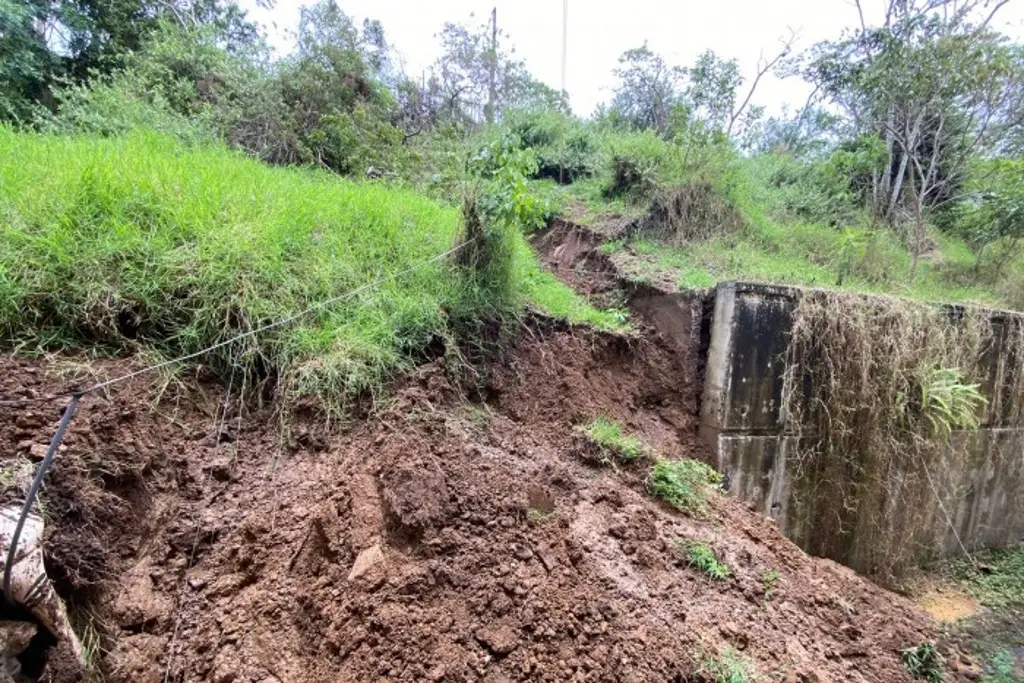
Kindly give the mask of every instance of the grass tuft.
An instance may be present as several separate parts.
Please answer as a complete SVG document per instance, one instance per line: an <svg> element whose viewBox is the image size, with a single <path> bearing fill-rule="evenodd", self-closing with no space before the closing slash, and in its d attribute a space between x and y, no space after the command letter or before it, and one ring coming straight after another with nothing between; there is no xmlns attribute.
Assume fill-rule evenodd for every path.
<svg viewBox="0 0 1024 683"><path fill-rule="evenodd" d="M650 455L653 451L637 437L626 435L623 431L621 423L599 417L584 427L579 428L589 441L597 447L605 459L616 458L624 461L631 462Z"/></svg>
<svg viewBox="0 0 1024 683"><path fill-rule="evenodd" d="M915 679L923 680L929 683L942 683L944 676L944 661L942 657L931 643L923 643L917 646L905 649L901 653L901 658L907 669Z"/></svg>
<svg viewBox="0 0 1024 683"><path fill-rule="evenodd" d="M744 657L731 647L725 647L721 653L713 657L704 657L701 661L699 672L708 677L715 683L750 683L758 679L754 663Z"/></svg>
<svg viewBox="0 0 1024 683"><path fill-rule="evenodd" d="M705 517L707 513L707 503L712 485L720 483L722 479L721 475L705 463L690 459L680 460L659 460L653 467L646 482L647 490L653 495L663 499L676 508L696 517Z"/></svg>
<svg viewBox="0 0 1024 683"><path fill-rule="evenodd" d="M726 580L731 577L731 572L727 566L719 560L709 545L705 543L690 541L681 542L681 547L686 557L688 565L698 570L713 580L720 581Z"/></svg>

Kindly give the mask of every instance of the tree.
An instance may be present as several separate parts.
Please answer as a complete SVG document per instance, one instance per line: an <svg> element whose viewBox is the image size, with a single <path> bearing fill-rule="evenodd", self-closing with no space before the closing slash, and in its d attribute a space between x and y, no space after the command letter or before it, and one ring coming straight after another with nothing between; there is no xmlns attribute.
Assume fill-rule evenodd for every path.
<svg viewBox="0 0 1024 683"><path fill-rule="evenodd" d="M885 143L887 162L872 174L870 204L876 215L896 225L901 214L909 214L911 225L912 276L926 240L926 214L955 197L973 155L998 146L1001 126L993 125L1002 117L1013 94L1019 91L1022 76L1015 53L1003 37L987 29L987 24L1004 1L991 5L980 0L964 3L951 0L889 0L882 27L862 27L840 41L820 44L814 48L803 73L825 96L842 108L857 132L875 134ZM988 9L977 22L973 20L981 9Z"/></svg>
<svg viewBox="0 0 1024 683"><path fill-rule="evenodd" d="M761 59L755 76L742 101L738 101L740 90L745 81L735 59L723 59L709 49L701 54L693 66L687 69L668 65L664 59L645 45L627 51L621 56L615 73L621 80L611 104L614 118L625 121L634 128L653 130L666 137L683 134L692 135L697 128L708 139L717 135L742 137L763 116L763 107L751 105L752 99L763 76L772 70L790 51L792 37L772 59Z"/></svg>
<svg viewBox="0 0 1024 683"><path fill-rule="evenodd" d="M628 50L619 57L619 67L613 72L621 80L611 103L611 109L623 120L638 129L651 129L661 134L667 131L670 123L672 108L679 103L687 71L681 67L668 65L662 57L648 48L646 43L641 47Z"/></svg>
<svg viewBox="0 0 1024 683"><path fill-rule="evenodd" d="M95 76L108 74L124 65L127 54L141 48L164 21L171 20L183 28L209 27L217 32L220 42L229 50L241 49L259 39L257 29L234 3L221 0L0 0L0 119L28 120L37 104L52 106L51 91L59 83L81 83Z"/></svg>
<svg viewBox="0 0 1024 683"><path fill-rule="evenodd" d="M443 53L433 66L429 94L437 116L461 123L489 122L500 121L505 111L515 106L525 97L534 97L545 93L530 75L522 61L514 58L514 49L505 49L503 45L506 34L491 22L474 28L449 22L445 24L439 36Z"/></svg>

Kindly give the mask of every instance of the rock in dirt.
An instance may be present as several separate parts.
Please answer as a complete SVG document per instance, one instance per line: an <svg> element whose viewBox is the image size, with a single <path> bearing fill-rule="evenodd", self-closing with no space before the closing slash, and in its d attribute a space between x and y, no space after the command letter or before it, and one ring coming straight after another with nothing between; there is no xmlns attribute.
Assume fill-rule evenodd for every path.
<svg viewBox="0 0 1024 683"><path fill-rule="evenodd" d="M377 565L384 561L384 555L379 544L375 544L359 553L349 573L348 578L349 581L354 581L364 575Z"/></svg>
<svg viewBox="0 0 1024 683"><path fill-rule="evenodd" d="M507 655L515 650L519 643L517 635L513 629L507 626L499 626L492 628L483 628L478 630L475 635L476 639L493 653L500 656Z"/></svg>
<svg viewBox="0 0 1024 683"><path fill-rule="evenodd" d="M429 467L429 463L417 463L399 467L384 477L383 499L389 527L404 541L414 542L428 529L443 526L448 513L449 501L449 491L443 474Z"/></svg>

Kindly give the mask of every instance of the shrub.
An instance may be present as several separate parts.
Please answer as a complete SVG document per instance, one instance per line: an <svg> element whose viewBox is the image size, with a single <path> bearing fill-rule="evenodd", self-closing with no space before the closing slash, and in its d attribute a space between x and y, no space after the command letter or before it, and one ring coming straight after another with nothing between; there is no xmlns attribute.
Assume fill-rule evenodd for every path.
<svg viewBox="0 0 1024 683"><path fill-rule="evenodd" d="M660 460L654 464L646 484L649 493L665 500L678 509L695 516L705 516L707 512L707 503L711 485L721 483L721 475L705 463L690 459L680 460Z"/></svg>
<svg viewBox="0 0 1024 683"><path fill-rule="evenodd" d="M727 566L719 560L708 544L690 541L682 542L682 548L684 552L689 566L695 568L713 580L721 581L730 578L731 573Z"/></svg>
<svg viewBox="0 0 1024 683"><path fill-rule="evenodd" d="M908 670L915 679L923 680L929 683L942 683L943 677L944 661L932 643L923 643L917 646L905 649L901 653L901 659Z"/></svg>
<svg viewBox="0 0 1024 683"><path fill-rule="evenodd" d="M604 195L609 198L624 198L636 201L650 200L663 185L663 180L672 175L670 169L678 164L677 158L682 152L649 130L639 133L617 134L608 136L608 143L610 166L603 190Z"/></svg>
<svg viewBox="0 0 1024 683"><path fill-rule="evenodd" d="M598 448L606 462L610 462L612 457L627 461L635 461L650 454L652 450L637 438L624 434L621 423L610 421L600 416L586 426L578 429Z"/></svg>
<svg viewBox="0 0 1024 683"><path fill-rule="evenodd" d="M571 183L580 178L591 175L597 170L599 150L595 136L585 124L560 112L550 111L534 112L512 112L506 116L511 132L519 137L523 146L534 151L537 161L535 177L552 179L564 184Z"/></svg>

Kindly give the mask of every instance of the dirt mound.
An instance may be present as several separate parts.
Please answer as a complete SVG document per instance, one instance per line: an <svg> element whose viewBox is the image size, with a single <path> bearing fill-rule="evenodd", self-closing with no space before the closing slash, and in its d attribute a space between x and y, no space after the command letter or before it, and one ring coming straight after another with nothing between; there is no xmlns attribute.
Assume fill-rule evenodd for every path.
<svg viewBox="0 0 1024 683"><path fill-rule="evenodd" d="M782 536L775 524L735 500L714 496L708 521L697 521L662 506L643 493L646 464L594 469L576 456L573 425L600 415L620 420L668 457L693 456L693 412L676 400L687 391L671 351L652 341L628 340L535 324L477 394L453 386L438 363L426 367L403 388L388 408L315 449L303 438L282 439L271 414L241 415L230 401L225 430L220 430L223 393L216 389L150 406L140 385L83 402L42 499L53 510L52 570L65 598L86 587L71 609L103 638L96 655L108 681L252 683L342 681L712 681L710 662L722 655L751 661L761 673L789 681L909 681L898 650L935 637L931 621L918 608L831 562L809 558ZM60 414L59 401L31 409L0 401L0 442L5 456L33 453L32 444L44 443ZM65 383L39 371L45 364L4 358L0 363L0 399L39 395ZM687 566L678 545L687 540L707 542L732 571L728 581L715 581Z"/></svg>

